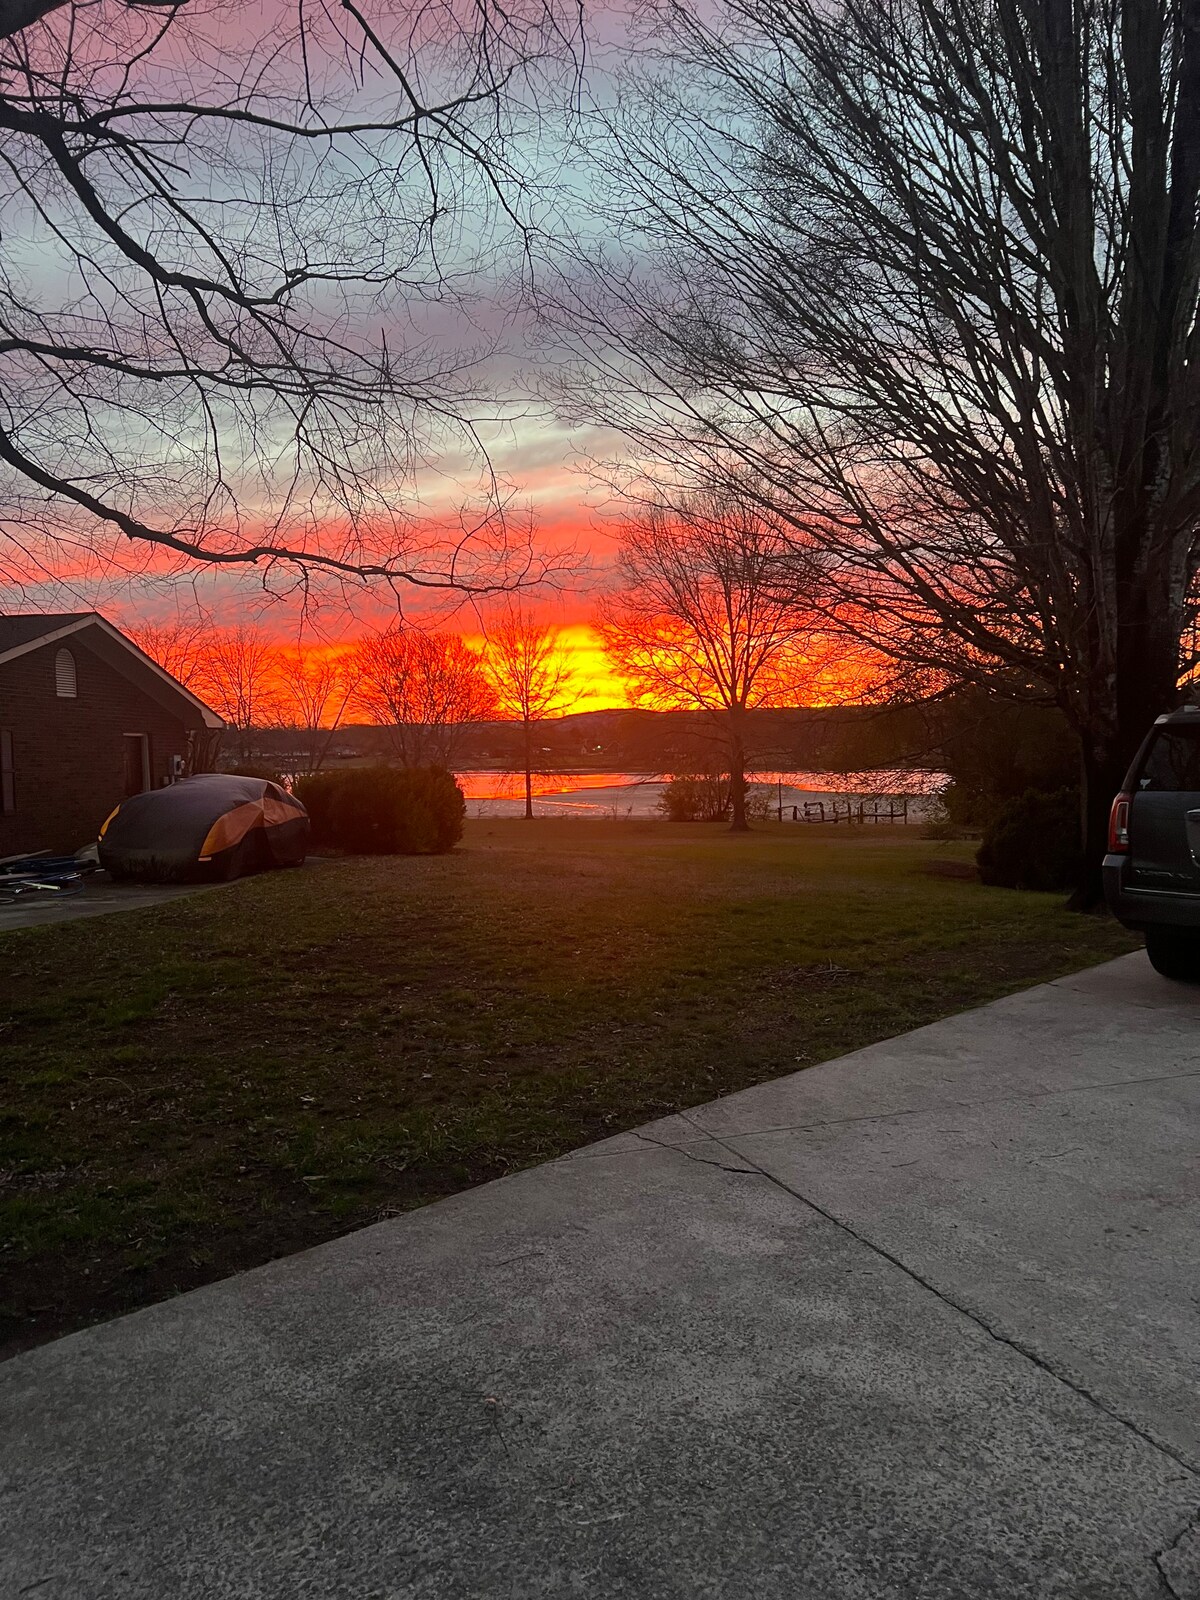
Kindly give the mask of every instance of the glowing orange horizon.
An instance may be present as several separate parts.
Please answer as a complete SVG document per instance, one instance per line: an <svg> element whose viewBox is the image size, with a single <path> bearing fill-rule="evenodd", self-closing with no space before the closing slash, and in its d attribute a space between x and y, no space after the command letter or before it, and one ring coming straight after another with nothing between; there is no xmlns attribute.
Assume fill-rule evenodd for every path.
<svg viewBox="0 0 1200 1600"><path fill-rule="evenodd" d="M614 669L608 658L598 631L587 622L559 624L558 638L573 677L573 693L564 707L563 714L632 708L638 703L631 694L628 683ZM862 695L869 683L870 673L864 661L846 656L834 664L826 662L816 671L811 681L812 694L806 703L816 707L847 703ZM462 637L470 648L481 651L486 643L481 633L465 633ZM351 646L347 643L316 647L315 654L336 656ZM644 700L643 709L662 709Z"/></svg>
<svg viewBox="0 0 1200 1600"><path fill-rule="evenodd" d="M672 709L665 700L657 704L653 698L638 699L609 659L598 630L586 621L569 621L557 625L558 640L571 674L571 689L564 699L561 715L641 707L645 709ZM867 663L851 654L839 654L835 660L812 661L804 703L814 706L845 704L862 698L871 676ZM342 640L305 643L305 655L318 661L340 658L353 650L359 639L349 635ZM284 654L296 648L295 634L266 635L259 633L264 643ZM486 646L482 632L471 632L460 635L467 646L481 653ZM275 684L275 706L280 709L283 685ZM193 686L203 695L204 685L199 677L190 675ZM357 720L353 701L344 720L351 722ZM335 692L330 705L338 703L339 695ZM163 660L170 670L173 663ZM136 634L136 624L129 627Z"/></svg>
<svg viewBox="0 0 1200 1600"><path fill-rule="evenodd" d="M572 675L571 689L564 707L564 714L627 708L632 704L627 684L612 670L597 631L587 623L566 623L557 627L558 640ZM335 658L354 648L355 640L349 637L342 642L314 643L304 648L310 655L320 659ZM482 652L486 643L482 633L465 632L461 637L471 649ZM281 649L295 648L295 637L282 637L272 642Z"/></svg>
<svg viewBox="0 0 1200 1600"><path fill-rule="evenodd" d="M572 677L569 701L564 708L566 714L602 710L627 708L632 704L627 685L611 668L596 630L587 623L566 623L556 627L558 642ZM464 640L472 649L483 650L485 642L483 634L464 634Z"/></svg>
<svg viewBox="0 0 1200 1600"><path fill-rule="evenodd" d="M580 711L626 708L631 704L628 686L614 671L605 653L600 637L594 628L585 623L565 625L559 633L572 668L578 678L581 688L580 700L575 709Z"/></svg>

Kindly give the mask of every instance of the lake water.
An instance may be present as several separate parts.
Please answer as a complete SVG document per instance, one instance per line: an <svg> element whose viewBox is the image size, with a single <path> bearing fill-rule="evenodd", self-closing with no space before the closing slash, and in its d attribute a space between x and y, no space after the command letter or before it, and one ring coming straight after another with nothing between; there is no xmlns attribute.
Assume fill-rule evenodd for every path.
<svg viewBox="0 0 1200 1600"><path fill-rule="evenodd" d="M748 774L752 782L769 788L772 807L782 798L785 820L791 817L793 806L818 818L823 804L827 821L836 811L843 816L847 805L865 801L868 813L876 803L884 810L890 800L908 799L908 821L923 821L934 808L935 797L948 780L945 774L904 770L881 770L852 773L778 772ZM666 781L661 775L592 771L533 775L534 809L536 815L654 818ZM456 775L467 799L467 815L475 817L521 815L524 808L524 775L475 770Z"/></svg>

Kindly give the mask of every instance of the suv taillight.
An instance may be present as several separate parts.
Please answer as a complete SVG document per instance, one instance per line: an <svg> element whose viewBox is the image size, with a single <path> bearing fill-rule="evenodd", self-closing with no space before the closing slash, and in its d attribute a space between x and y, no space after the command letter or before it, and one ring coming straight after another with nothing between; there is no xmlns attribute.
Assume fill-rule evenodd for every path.
<svg viewBox="0 0 1200 1600"><path fill-rule="evenodd" d="M1123 791L1114 798L1110 814L1108 836L1108 853L1120 854L1129 853L1129 817L1132 795Z"/></svg>

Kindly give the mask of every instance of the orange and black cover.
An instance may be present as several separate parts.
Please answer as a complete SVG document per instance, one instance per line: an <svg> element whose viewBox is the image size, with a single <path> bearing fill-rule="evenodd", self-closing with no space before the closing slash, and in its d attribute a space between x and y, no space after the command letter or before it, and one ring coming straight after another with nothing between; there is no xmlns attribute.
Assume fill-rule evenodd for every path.
<svg viewBox="0 0 1200 1600"><path fill-rule="evenodd" d="M144 792L124 800L104 823L98 843L100 864L114 876L156 881L219 880L262 869L302 864L307 848L310 821L303 805L277 783L247 776L213 773L189 777L162 789Z"/></svg>

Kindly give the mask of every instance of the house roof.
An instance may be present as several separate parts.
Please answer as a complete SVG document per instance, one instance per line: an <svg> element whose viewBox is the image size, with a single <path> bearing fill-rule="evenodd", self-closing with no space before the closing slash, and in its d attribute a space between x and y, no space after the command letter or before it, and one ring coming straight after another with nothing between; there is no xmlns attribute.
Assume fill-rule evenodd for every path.
<svg viewBox="0 0 1200 1600"><path fill-rule="evenodd" d="M224 727L224 720L191 691L163 668L98 612L76 613L0 615L0 666L29 652L87 630L89 637L82 642L158 699L167 694L184 700L208 728L217 729Z"/></svg>
<svg viewBox="0 0 1200 1600"><path fill-rule="evenodd" d="M40 643L46 635L56 632L67 626L91 619L94 613L64 613L60 614L28 614L0 615L0 658L5 657L10 650L36 641Z"/></svg>

